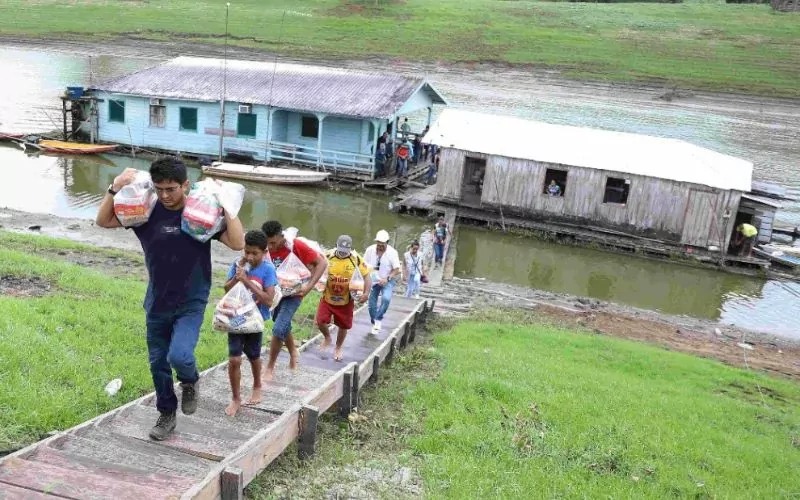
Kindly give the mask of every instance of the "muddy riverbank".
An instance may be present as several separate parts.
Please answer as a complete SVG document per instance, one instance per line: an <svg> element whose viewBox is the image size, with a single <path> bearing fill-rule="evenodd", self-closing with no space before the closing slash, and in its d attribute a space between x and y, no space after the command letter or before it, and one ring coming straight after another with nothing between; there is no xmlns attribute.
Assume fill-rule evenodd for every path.
<svg viewBox="0 0 800 500"><path fill-rule="evenodd" d="M715 359L736 366L745 366L772 374L800 380L800 341L711 321L683 316L670 315L568 294L556 293L491 282L479 279L460 279L456 278L437 289L423 289L423 293L436 298L439 311L446 314L461 316L487 308L520 308L536 312L545 319L572 329L584 329L590 332L657 344L669 349ZM0 208L0 229L59 237L102 247L141 252L140 246L134 235L124 229L108 230L97 227L92 221L76 218L64 218L46 214L36 214ZM237 254L219 244L212 244L212 260L216 268L225 270Z"/></svg>

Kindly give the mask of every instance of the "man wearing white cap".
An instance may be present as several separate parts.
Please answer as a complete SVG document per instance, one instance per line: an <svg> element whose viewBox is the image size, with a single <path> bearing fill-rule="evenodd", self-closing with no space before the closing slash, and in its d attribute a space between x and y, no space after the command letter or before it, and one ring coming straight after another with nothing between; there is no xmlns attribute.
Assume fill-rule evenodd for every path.
<svg viewBox="0 0 800 500"><path fill-rule="evenodd" d="M366 249L364 253L364 260L373 269L372 282L368 305L370 318L373 325L372 334L378 334L381 330L381 322L390 304L394 287L401 271L401 266L399 254L392 246L388 245L389 235L387 231L381 230L376 233L375 243ZM382 303L378 305L379 298Z"/></svg>

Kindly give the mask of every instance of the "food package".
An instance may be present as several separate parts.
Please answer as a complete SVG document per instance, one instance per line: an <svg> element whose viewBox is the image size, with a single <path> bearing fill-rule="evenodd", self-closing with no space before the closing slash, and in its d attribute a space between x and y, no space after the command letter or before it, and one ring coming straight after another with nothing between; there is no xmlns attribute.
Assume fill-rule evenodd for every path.
<svg viewBox="0 0 800 500"><path fill-rule="evenodd" d="M365 291L365 281L359 269L356 268L351 279L349 283L349 289L352 299L358 300Z"/></svg>
<svg viewBox="0 0 800 500"><path fill-rule="evenodd" d="M182 216L181 229L198 241L205 242L224 229L223 205L232 205L229 211L232 216L237 215L243 201L244 193L244 187L236 183L222 182L211 179L205 179L194 184L186 200Z"/></svg>
<svg viewBox="0 0 800 500"><path fill-rule="evenodd" d="M317 242L301 236L302 237L296 237L295 239L304 243L320 255L325 259L325 249ZM326 269L319 281L315 285L315 289L320 293L324 292L326 285L328 276L327 269ZM289 229L295 229L294 227Z"/></svg>
<svg viewBox="0 0 800 500"><path fill-rule="evenodd" d="M137 227L147 222L154 208L157 201L157 197L149 172L145 171L138 171L133 182L121 188L113 198L115 215L124 227Z"/></svg>
<svg viewBox="0 0 800 500"><path fill-rule="evenodd" d="M251 292L240 282L235 284L217 304L214 315L213 326L215 330L228 333L241 334L257 333L264 330L264 321Z"/></svg>
<svg viewBox="0 0 800 500"><path fill-rule="evenodd" d="M284 296L290 296L295 295L299 292L301 287L310 279L311 273L308 269L292 251L283 261L276 271L280 289Z"/></svg>

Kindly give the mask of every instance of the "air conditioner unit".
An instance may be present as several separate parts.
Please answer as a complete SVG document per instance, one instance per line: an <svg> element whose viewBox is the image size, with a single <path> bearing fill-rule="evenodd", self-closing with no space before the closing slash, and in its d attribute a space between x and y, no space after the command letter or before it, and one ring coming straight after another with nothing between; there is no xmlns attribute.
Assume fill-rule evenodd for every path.
<svg viewBox="0 0 800 500"><path fill-rule="evenodd" d="M238 112L242 114L250 114L252 111L252 106L248 104L240 104L238 107Z"/></svg>
<svg viewBox="0 0 800 500"><path fill-rule="evenodd" d="M162 105L162 100L158 98L150 98L149 103L150 101L150 105L158 106Z"/></svg>

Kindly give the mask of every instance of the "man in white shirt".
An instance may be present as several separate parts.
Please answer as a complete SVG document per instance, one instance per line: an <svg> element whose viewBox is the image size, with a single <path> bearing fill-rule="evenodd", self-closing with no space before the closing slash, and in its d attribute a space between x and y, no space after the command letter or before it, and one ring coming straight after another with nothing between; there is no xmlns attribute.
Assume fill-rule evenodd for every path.
<svg viewBox="0 0 800 500"><path fill-rule="evenodd" d="M381 230L376 233L375 243L366 249L363 255L364 260L372 269L372 284L368 304L370 318L373 325L372 334L378 334L381 330L381 322L390 304L394 287L401 272L401 266L399 254L392 246L388 245L389 235L387 231ZM379 298L382 303L378 305Z"/></svg>

